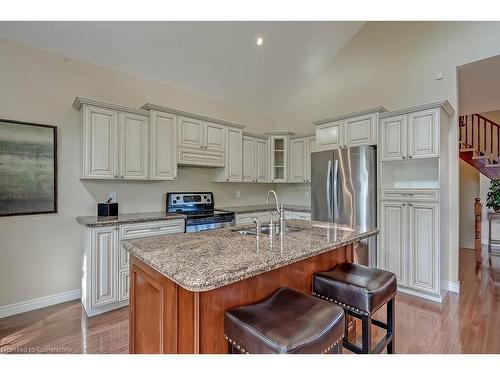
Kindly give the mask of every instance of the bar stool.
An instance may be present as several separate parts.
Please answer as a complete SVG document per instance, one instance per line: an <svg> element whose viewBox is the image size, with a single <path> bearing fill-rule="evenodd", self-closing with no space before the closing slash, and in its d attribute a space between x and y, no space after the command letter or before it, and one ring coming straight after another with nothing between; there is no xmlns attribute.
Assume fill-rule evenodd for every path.
<svg viewBox="0 0 500 375"><path fill-rule="evenodd" d="M262 302L251 305L235 308L225 312L225 337L228 342L228 353L261 353L298 354L331 353L340 354L342 350L342 340L344 333L344 311L340 308L325 301L285 288L281 288L270 297Z"/></svg>
<svg viewBox="0 0 500 375"><path fill-rule="evenodd" d="M379 269L375 269L351 263L343 263L338 265L330 271L317 273L313 277L313 295L334 303L344 308L346 314L361 319L362 323L362 348L348 341L347 330L347 320L346 318L345 335L343 342L343 347L357 354L364 353L380 353L387 346L387 353L392 355L395 351L395 323L395 306L394 299L397 287L396 277L393 273ZM371 350L371 324L373 324L386 330L386 336ZM385 304L387 304L387 323L372 319L372 315Z"/></svg>

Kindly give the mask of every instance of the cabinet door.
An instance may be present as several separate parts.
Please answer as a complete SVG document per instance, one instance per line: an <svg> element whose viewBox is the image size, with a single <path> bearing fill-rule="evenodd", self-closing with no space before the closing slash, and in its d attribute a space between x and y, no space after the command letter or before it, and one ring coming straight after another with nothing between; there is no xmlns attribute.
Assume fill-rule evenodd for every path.
<svg viewBox="0 0 500 375"><path fill-rule="evenodd" d="M406 158L407 152L406 148L407 142L407 134L406 136L408 118L405 114L404 116L400 116L382 119L380 123L380 155L381 161L396 160L400 160Z"/></svg>
<svg viewBox="0 0 500 375"><path fill-rule="evenodd" d="M120 271L119 276L119 301L124 301L129 299L129 283L130 285L129 276L129 270L127 269L128 270Z"/></svg>
<svg viewBox="0 0 500 375"><path fill-rule="evenodd" d="M83 123L83 178L117 178L119 173L118 168L118 154L117 149L118 127L118 113L115 111L97 107L90 106L86 106L82 116L84 116Z"/></svg>
<svg viewBox="0 0 500 375"><path fill-rule="evenodd" d="M288 182L288 137L284 136L272 136L270 141L271 143L271 182Z"/></svg>
<svg viewBox="0 0 500 375"><path fill-rule="evenodd" d="M269 152L269 148L268 141L260 139L256 139L256 178L257 182L263 182L265 183L269 181L269 158L268 156Z"/></svg>
<svg viewBox="0 0 500 375"><path fill-rule="evenodd" d="M409 203L409 269L409 283L412 288L430 292L439 292L438 267L439 263L438 258L439 234L438 211L438 204L426 203Z"/></svg>
<svg viewBox="0 0 500 375"><path fill-rule="evenodd" d="M256 170L255 166L256 150L256 142L254 138L243 136L243 168L242 177L244 182L256 182Z"/></svg>
<svg viewBox="0 0 500 375"><path fill-rule="evenodd" d="M344 136L343 132L344 126L344 121L336 121L338 122L327 123L316 127L316 149L319 151L330 150L339 148L344 145Z"/></svg>
<svg viewBox="0 0 500 375"><path fill-rule="evenodd" d="M149 155L148 150L148 120L146 116L135 114L122 112L120 115L119 127L120 159L120 177L130 179L146 179L148 176L148 159Z"/></svg>
<svg viewBox="0 0 500 375"><path fill-rule="evenodd" d="M345 144L347 147L371 144L377 144L377 123L378 115L374 114L362 116L352 118L345 120Z"/></svg>
<svg viewBox="0 0 500 375"><path fill-rule="evenodd" d="M290 182L306 182L307 178L306 164L307 156L307 139L295 139L290 141Z"/></svg>
<svg viewBox="0 0 500 375"><path fill-rule="evenodd" d="M224 145L224 126L218 124L210 123L205 123L204 128L204 148L211 151L219 151L223 152L225 148Z"/></svg>
<svg viewBox="0 0 500 375"><path fill-rule="evenodd" d="M306 153L306 171L307 169L306 178L307 182L311 182L311 154L316 151L316 138L314 137L309 137L308 140L308 149Z"/></svg>
<svg viewBox="0 0 500 375"><path fill-rule="evenodd" d="M175 180L177 176L176 146L177 122L177 116L163 112L151 111L151 178L155 180Z"/></svg>
<svg viewBox="0 0 500 375"><path fill-rule="evenodd" d="M242 182L243 167L242 162L242 144L243 140L242 131L238 129L228 128L227 131L226 166L225 164L227 176L226 177L227 181Z"/></svg>
<svg viewBox="0 0 500 375"><path fill-rule="evenodd" d="M178 135L178 147L182 147L198 149L204 149L204 125L202 121L195 119L180 116L178 119L179 126Z"/></svg>
<svg viewBox="0 0 500 375"><path fill-rule="evenodd" d="M92 236L93 240L91 254L91 299L93 308L113 303L118 301L118 228L103 227L98 229L93 229Z"/></svg>
<svg viewBox="0 0 500 375"><path fill-rule="evenodd" d="M381 202L380 244L378 263L378 267L393 272L397 277L399 285L407 285L407 244L408 226L407 203L401 202Z"/></svg>
<svg viewBox="0 0 500 375"><path fill-rule="evenodd" d="M439 122L438 118L439 114L439 110L434 109L413 113L409 115L408 133L409 151L408 158L414 158L439 157Z"/></svg>

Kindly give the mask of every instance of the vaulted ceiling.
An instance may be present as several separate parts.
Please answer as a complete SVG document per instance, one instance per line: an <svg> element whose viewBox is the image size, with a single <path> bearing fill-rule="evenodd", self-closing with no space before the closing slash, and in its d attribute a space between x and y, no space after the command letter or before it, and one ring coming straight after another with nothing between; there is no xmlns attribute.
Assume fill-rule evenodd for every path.
<svg viewBox="0 0 500 375"><path fill-rule="evenodd" d="M0 36L73 58L119 70L139 77L164 83L188 91L214 98L218 100L245 106L257 111L274 115L285 105L289 96L300 90L301 84L318 74L363 25L363 22L0 22ZM256 36L261 36L265 39L261 48L255 44Z"/></svg>

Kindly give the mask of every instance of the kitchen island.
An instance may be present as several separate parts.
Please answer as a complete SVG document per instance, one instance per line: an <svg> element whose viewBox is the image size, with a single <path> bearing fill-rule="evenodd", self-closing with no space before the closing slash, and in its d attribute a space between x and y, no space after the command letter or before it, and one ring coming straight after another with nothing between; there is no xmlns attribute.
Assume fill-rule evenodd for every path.
<svg viewBox="0 0 500 375"><path fill-rule="evenodd" d="M311 292L311 277L313 273L330 269L339 263L352 260L352 244L360 240L377 234L378 230L374 228L347 227L334 224L296 220L289 220L287 225L297 231L282 236L255 235L241 234L239 230L253 228L244 226L187 234L178 234L123 241L122 246L131 254L130 275L129 353L227 353L227 343L224 338L224 311L232 307L250 304L265 299L280 287L287 287L306 293Z"/></svg>

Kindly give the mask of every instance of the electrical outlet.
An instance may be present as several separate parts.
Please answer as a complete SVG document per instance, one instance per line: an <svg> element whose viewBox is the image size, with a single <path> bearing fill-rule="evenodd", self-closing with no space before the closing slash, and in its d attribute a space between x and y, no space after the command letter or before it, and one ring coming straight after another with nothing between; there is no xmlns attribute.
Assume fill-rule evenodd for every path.
<svg viewBox="0 0 500 375"><path fill-rule="evenodd" d="M436 71L435 78L436 80L440 80L443 79L443 72L441 70L437 70L439 71Z"/></svg>
<svg viewBox="0 0 500 375"><path fill-rule="evenodd" d="M115 192L109 192L108 195L108 199L111 198L111 202L117 202L117 193Z"/></svg>
<svg viewBox="0 0 500 375"><path fill-rule="evenodd" d="M241 192L240 191L236 191L236 198L240 198L241 196Z"/></svg>

